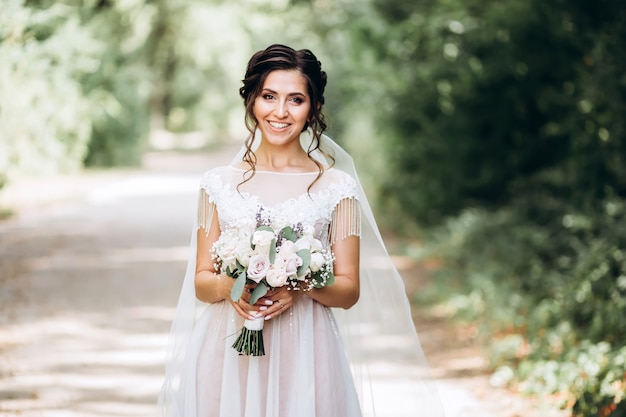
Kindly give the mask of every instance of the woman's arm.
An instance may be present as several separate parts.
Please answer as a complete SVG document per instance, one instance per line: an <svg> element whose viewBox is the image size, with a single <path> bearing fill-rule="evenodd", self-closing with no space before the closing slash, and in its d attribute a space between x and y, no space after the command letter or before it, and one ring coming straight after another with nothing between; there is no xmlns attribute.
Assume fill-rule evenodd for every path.
<svg viewBox="0 0 626 417"><path fill-rule="evenodd" d="M211 256L211 249L214 243L219 239L221 232L219 224L217 210L212 206L209 224L199 227L197 231L197 241L196 270L194 283L195 287L196 297L201 301L208 303L215 303L226 300L230 303L238 314L244 318L249 319L254 318L249 311L258 310L258 306L266 305L266 298L260 299L256 308L247 303L250 299L250 294L245 291L242 297L238 302L233 302L230 295L235 280L225 275L215 271L215 263ZM206 228L210 231L207 233Z"/></svg>
<svg viewBox="0 0 626 417"><path fill-rule="evenodd" d="M230 293L234 280L228 277L218 275L214 267L214 260L212 259L210 251L214 243L219 237L221 232L219 225L217 211L214 210L210 219L210 224L198 228L197 233L197 245L195 283L196 297L201 301L209 303L215 303L221 301L230 297ZM208 235L205 228L209 230Z"/></svg>
<svg viewBox="0 0 626 417"><path fill-rule="evenodd" d="M360 293L359 273L360 249L360 237L353 235L336 242L332 245L332 250L335 256L334 270L335 282L331 285L316 289L303 293L327 307L340 307L346 309L351 307L358 301Z"/></svg>

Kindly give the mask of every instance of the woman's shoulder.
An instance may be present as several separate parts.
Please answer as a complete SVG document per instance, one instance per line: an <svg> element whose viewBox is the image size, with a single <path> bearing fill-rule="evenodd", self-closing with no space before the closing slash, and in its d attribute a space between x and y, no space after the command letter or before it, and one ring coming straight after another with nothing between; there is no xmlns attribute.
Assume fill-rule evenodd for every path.
<svg viewBox="0 0 626 417"><path fill-rule="evenodd" d="M354 177L348 173L344 171L337 168L332 167L325 170L321 178L329 184L343 184L352 186L356 187L356 181Z"/></svg>
<svg viewBox="0 0 626 417"><path fill-rule="evenodd" d="M325 169L324 176L328 176L329 179L340 182L356 183L355 178L350 174L338 168L333 167Z"/></svg>
<svg viewBox="0 0 626 417"><path fill-rule="evenodd" d="M241 176L241 172L229 165L219 166L208 170L203 173L200 182L200 187L208 191L213 191L217 188L222 188L225 184L230 184L235 176Z"/></svg>
<svg viewBox="0 0 626 417"><path fill-rule="evenodd" d="M328 168L324 173L321 178L320 184L321 188L329 191L334 194L339 198L358 197L358 187L356 179L353 176L346 172L336 168Z"/></svg>

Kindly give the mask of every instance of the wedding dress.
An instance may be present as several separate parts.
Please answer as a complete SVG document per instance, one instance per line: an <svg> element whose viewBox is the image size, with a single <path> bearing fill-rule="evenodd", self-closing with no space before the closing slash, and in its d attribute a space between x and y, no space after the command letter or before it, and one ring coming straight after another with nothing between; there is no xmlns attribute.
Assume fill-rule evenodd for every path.
<svg viewBox="0 0 626 417"><path fill-rule="evenodd" d="M383 246L367 201L350 160L336 144L324 135L325 142L337 160L336 168L328 168L316 182L317 173L282 173L257 171L249 181L241 183L245 171L233 165L212 169L203 176L200 186L198 218L192 234L190 259L170 337L165 380L160 399L161 415L165 417L329 417L412 416L435 417L443 416L437 394L427 375L428 371L412 321L402 282ZM265 356L241 356L232 346L244 322L227 301L207 305L195 299L193 280L195 269L195 231L202 225L210 225L212 215L217 215L221 231L263 221L277 230L288 225L314 226L318 239L328 247L335 241L354 235L361 237L361 299L349 310L327 308L304 295L287 311L264 323ZM306 150L306 136L302 142Z"/></svg>

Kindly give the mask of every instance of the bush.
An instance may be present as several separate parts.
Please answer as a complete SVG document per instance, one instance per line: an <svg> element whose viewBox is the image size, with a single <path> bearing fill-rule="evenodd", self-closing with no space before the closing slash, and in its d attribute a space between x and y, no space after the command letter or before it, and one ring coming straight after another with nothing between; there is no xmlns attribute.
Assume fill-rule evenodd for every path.
<svg viewBox="0 0 626 417"><path fill-rule="evenodd" d="M432 235L429 256L435 254L443 258L447 267L436 280L447 292L445 304L461 318L478 320L483 323L483 339L490 344L492 365L496 371L493 380L500 385L516 383L524 391L531 394L557 394L564 399L563 406L572 409L575 416L615 415L623 405L622 400L626 395L625 375L626 337L626 200L614 198L605 202L603 212L596 213L562 206L552 217L531 217L528 213L547 205L544 201L519 199L513 207L496 211L469 210Z"/></svg>

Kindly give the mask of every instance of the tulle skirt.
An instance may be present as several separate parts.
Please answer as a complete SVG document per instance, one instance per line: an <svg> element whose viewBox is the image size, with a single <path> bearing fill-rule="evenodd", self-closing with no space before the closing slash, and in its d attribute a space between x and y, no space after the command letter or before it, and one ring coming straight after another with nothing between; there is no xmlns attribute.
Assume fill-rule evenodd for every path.
<svg viewBox="0 0 626 417"><path fill-rule="evenodd" d="M179 395L183 395L184 417L362 417L352 376L340 336L331 310L307 297L300 297L290 310L264 323L263 333L266 356L242 356L231 347L243 325L243 319L237 314L227 301L210 305L196 322L190 343Z"/></svg>

